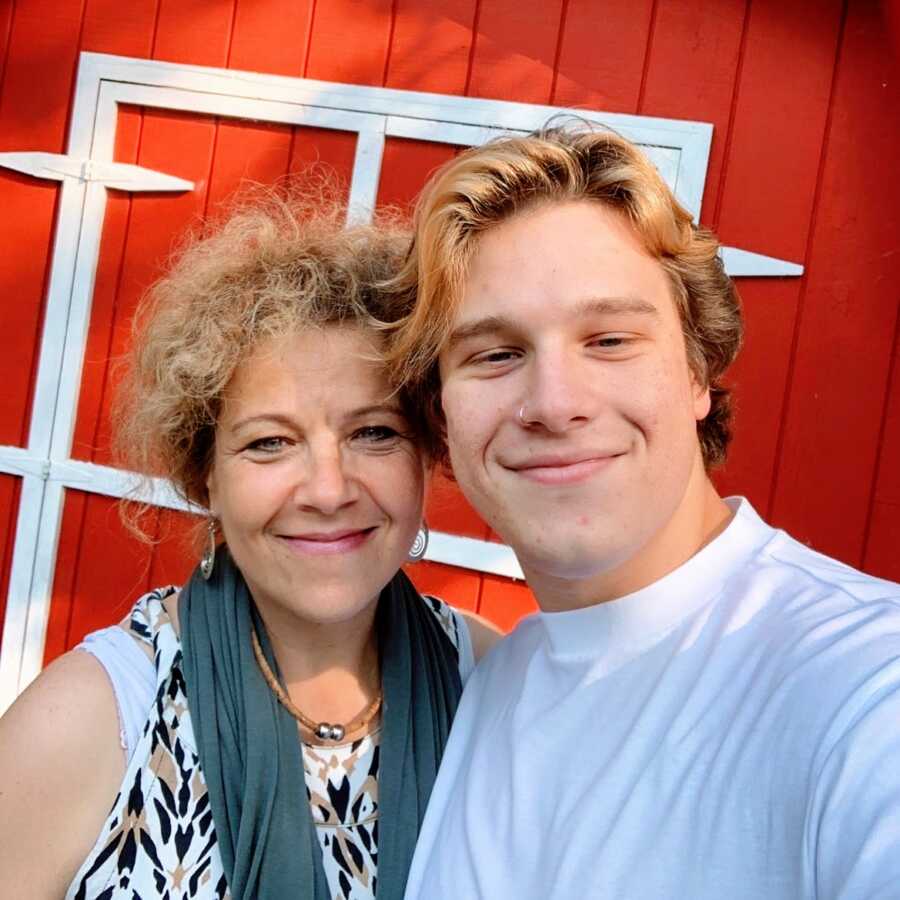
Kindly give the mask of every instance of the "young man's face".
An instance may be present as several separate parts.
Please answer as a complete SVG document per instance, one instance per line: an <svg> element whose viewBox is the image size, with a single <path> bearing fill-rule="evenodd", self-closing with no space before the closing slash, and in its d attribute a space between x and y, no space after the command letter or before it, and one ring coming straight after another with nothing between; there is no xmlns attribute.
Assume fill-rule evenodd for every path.
<svg viewBox="0 0 900 900"><path fill-rule="evenodd" d="M656 580L699 548L692 517L710 492L696 433L696 422L709 412L709 392L698 384L689 369L679 317L666 274L658 262L646 253L635 232L618 213L592 201L546 204L489 230L478 242L451 337L439 359L452 467L464 493L498 534L513 547L544 608L565 608L621 595Z"/></svg>

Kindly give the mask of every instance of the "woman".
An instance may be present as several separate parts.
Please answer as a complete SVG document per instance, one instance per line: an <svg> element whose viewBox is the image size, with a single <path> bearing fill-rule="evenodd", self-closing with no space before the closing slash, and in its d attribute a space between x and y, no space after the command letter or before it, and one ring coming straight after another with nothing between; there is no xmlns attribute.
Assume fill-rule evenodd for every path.
<svg viewBox="0 0 900 900"><path fill-rule="evenodd" d="M275 201L238 211L218 232L191 245L152 292L136 332L132 363L118 414L119 440L130 468L167 474L185 498L208 509L207 546L200 565L182 591L165 587L140 599L122 626L97 633L48 668L0 721L0 895L23 897L401 897L416 837L464 679L473 665L473 644L483 648L496 634L478 621L469 625L438 600L420 598L401 571L422 524L423 491L431 446L422 415L387 383L376 322L395 318L379 285L395 272L406 241L390 227L341 229L338 214L311 216L309 210Z"/></svg>

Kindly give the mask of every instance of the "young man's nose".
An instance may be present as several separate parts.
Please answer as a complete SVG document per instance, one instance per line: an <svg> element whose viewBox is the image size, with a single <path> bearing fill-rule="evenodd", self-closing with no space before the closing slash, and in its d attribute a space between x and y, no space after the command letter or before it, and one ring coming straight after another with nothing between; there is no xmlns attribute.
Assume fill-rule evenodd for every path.
<svg viewBox="0 0 900 900"><path fill-rule="evenodd" d="M530 376L526 381L526 390L517 413L520 424L526 427L541 427L551 432L564 432L587 421L591 414L591 386L580 362L563 353L556 352L536 356L531 366Z"/></svg>

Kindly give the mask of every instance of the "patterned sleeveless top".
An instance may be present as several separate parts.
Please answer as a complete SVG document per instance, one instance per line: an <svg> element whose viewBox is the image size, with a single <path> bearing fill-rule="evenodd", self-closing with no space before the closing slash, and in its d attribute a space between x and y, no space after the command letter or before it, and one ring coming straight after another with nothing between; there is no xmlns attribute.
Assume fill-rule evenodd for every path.
<svg viewBox="0 0 900 900"><path fill-rule="evenodd" d="M155 697L140 738L129 761L123 781L97 841L67 890L66 900L134 900L230 897L218 849L204 776L200 767L181 667L181 644L162 602L178 591L172 586L151 592L137 602L128 621L131 635L152 646L156 679ZM330 892L334 900L374 900L377 881L377 847L379 731L345 745L302 745L307 792ZM460 617L445 604L433 597L424 598L460 655ZM461 659L461 668L471 669L471 660Z"/></svg>

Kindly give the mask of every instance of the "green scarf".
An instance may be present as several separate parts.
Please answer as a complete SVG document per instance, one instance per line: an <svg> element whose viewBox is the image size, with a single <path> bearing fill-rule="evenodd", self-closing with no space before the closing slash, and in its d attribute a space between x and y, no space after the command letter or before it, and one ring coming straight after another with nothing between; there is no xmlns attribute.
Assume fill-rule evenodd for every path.
<svg viewBox="0 0 900 900"><path fill-rule="evenodd" d="M278 670L270 642L244 580L224 546L218 548L213 577L205 582L196 570L179 597L184 680L202 770L205 777L225 875L234 900L288 900L292 898L323 900L330 898L305 786L301 749L296 722L274 697L255 662L251 644L251 629L256 628L264 654L274 672ZM376 617L383 686L382 734L380 747L377 900L402 900L416 840L461 692L457 657L453 646L404 573L398 572L380 595Z"/></svg>

